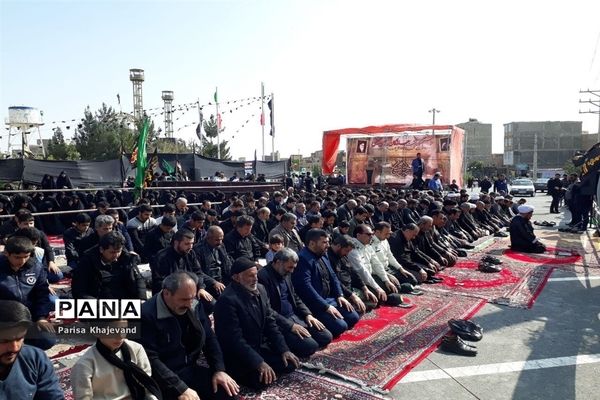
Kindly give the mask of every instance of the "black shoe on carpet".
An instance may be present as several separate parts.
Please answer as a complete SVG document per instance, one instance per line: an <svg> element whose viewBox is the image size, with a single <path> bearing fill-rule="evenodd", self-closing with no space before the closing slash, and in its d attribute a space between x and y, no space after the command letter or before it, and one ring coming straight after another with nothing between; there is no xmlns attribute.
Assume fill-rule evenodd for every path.
<svg viewBox="0 0 600 400"><path fill-rule="evenodd" d="M484 262L481 262L479 265L478 270L485 273L497 273L499 272L503 269L497 265L492 264Z"/></svg>
<svg viewBox="0 0 600 400"><path fill-rule="evenodd" d="M476 347L469 345L457 336L447 336L443 338L441 345L441 349L444 351L453 353L461 355L469 356L473 357L477 355L477 351Z"/></svg>
<svg viewBox="0 0 600 400"><path fill-rule="evenodd" d="M480 260L483 262L491 264L498 265L502 264L502 261L499 259L490 255L486 255Z"/></svg>
<svg viewBox="0 0 600 400"><path fill-rule="evenodd" d="M483 330L481 326L471 321L466 320L462 319L452 319L447 322L452 332L457 335L463 340L472 341L476 342L481 340L483 335Z"/></svg>

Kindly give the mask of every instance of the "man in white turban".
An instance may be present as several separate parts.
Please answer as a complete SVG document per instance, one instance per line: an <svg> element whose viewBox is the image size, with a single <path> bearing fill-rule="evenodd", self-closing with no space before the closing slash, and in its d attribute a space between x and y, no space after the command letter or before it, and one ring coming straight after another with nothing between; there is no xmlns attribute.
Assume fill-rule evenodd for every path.
<svg viewBox="0 0 600 400"><path fill-rule="evenodd" d="M543 253L546 249L545 245L540 242L536 237L530 220L534 211L534 206L523 204L518 207L519 214L514 217L511 221L509 228L510 237L512 250L531 253Z"/></svg>

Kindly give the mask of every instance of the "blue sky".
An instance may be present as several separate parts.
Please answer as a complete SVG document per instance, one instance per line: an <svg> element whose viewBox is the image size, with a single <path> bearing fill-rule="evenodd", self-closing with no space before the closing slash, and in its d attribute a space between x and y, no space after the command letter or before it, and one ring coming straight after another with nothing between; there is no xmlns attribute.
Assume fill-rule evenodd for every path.
<svg viewBox="0 0 600 400"><path fill-rule="evenodd" d="M495 152L502 151L502 124L513 121L534 120L582 120L586 131L597 132L597 115L579 115L579 88L600 89L600 52L598 48L600 1L507 1L491 5L475 1L268 1L0 1L0 69L0 115L7 117L9 105L28 105L44 110L43 138L51 135L52 122L82 117L85 106L97 109L104 102L117 107L116 93L121 95L123 111L132 111L131 85L128 79L128 68L145 69L144 108L161 106L161 90L174 90L176 104L194 102L209 103L217 85L221 102L260 95L260 82L264 80L267 93L276 93L276 148L285 156L300 151L307 154L320 148L322 130L393 123L430 123L432 107L440 109L436 122L455 125L472 117L494 124ZM233 156L251 158L256 148L261 155L261 133L258 102L236 110L223 104L224 139L232 139ZM193 139L197 110L176 113L175 134L185 139ZM206 106L204 113L207 117L215 109ZM272 148L267 135L267 153ZM5 148L6 136L0 142Z"/></svg>

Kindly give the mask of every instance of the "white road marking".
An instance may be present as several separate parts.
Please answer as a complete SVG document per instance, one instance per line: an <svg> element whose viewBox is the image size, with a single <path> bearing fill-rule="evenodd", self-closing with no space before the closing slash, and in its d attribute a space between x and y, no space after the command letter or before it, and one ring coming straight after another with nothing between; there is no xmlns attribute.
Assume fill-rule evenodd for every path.
<svg viewBox="0 0 600 400"><path fill-rule="evenodd" d="M406 383L455 378L485 375L490 375L502 373L517 372L525 370L529 370L549 368L596 363L600 363L600 354L591 354L589 355L583 355L532 360L524 361L500 363L488 364L464 367L449 368L444 370L436 369L437 370L416 371L410 372L399 383Z"/></svg>
<svg viewBox="0 0 600 400"><path fill-rule="evenodd" d="M548 282L552 282L573 281L579 281L583 282L589 280L600 280L600 276L590 276L584 277L586 276L582 276L580 277L570 277L554 278L550 278L549 277Z"/></svg>

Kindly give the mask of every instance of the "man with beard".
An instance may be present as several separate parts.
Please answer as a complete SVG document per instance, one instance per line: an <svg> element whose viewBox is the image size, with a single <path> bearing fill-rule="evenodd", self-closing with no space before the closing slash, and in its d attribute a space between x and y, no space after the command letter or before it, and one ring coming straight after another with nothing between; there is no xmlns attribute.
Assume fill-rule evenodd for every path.
<svg viewBox="0 0 600 400"><path fill-rule="evenodd" d="M281 218L280 223L271 230L269 234L269 239L270 239L277 234L281 236L284 240L284 246L290 248L296 252L300 252L304 246L304 244L301 239L296 228L296 218L295 214L291 213L285 213Z"/></svg>
<svg viewBox="0 0 600 400"><path fill-rule="evenodd" d="M457 256L449 249L444 248L435 242L432 236L433 220L430 216L422 216L417 225L420 231L416 239L416 247L421 251L430 257L443 267L453 267L457 260Z"/></svg>
<svg viewBox="0 0 600 400"><path fill-rule="evenodd" d="M206 289L206 285L209 280L202 270L196 254L192 249L194 244L194 234L186 229L182 229L177 231L173 237L173 242L171 246L164 249L157 253L155 257L151 260L150 266L152 274L152 291L154 295L159 292L163 286L162 281L169 275L174 272L183 270L195 274L198 278L198 285L197 296L202 302L207 314L211 314L215 301L213 297Z"/></svg>
<svg viewBox="0 0 600 400"><path fill-rule="evenodd" d="M152 207L146 203L139 206L137 216L131 219L127 223L127 229L132 241L134 251L142 257L142 262L149 262L144 256L144 245L145 237L152 228L157 225L156 220L152 216Z"/></svg>
<svg viewBox="0 0 600 400"><path fill-rule="evenodd" d="M308 307L316 318L323 323L332 334L334 338L339 336L347 330L352 328L358 321L360 317L351 304L344 298L340 283L328 260L326 253L329 246L329 238L326 232L320 229L313 229L308 232L306 240L307 245L299 254L299 261L298 266L292 275L292 281L299 296Z"/></svg>
<svg viewBox="0 0 600 400"><path fill-rule="evenodd" d="M74 299L123 299L146 299L146 285L137 265L138 259L124 249L125 239L120 233L112 231L108 233L101 238L98 245L86 251L80 259L78 268L73 271L72 286L72 294Z"/></svg>
<svg viewBox="0 0 600 400"><path fill-rule="evenodd" d="M518 207L519 214L513 218L509 227L511 246L512 250L530 253L541 253L545 252L546 248L536 237L530 220L534 211L534 207L527 205L522 205Z"/></svg>
<svg viewBox="0 0 600 400"><path fill-rule="evenodd" d="M238 382L247 386L258 389L266 387L275 381L278 373L290 372L299 366L299 360L289 349L277 325L265 288L258 283L258 273L257 264L253 261L242 257L234 261L232 268L232 282L225 290L219 299L215 309L215 331L223 351L227 369Z"/></svg>
<svg viewBox="0 0 600 400"><path fill-rule="evenodd" d="M27 332L32 323L30 311L22 304L16 301L6 300L0 300L0 398L7 399L28 399L61 400L65 398L53 366L47 355L41 349L24 344L24 339Z"/></svg>
<svg viewBox="0 0 600 400"><path fill-rule="evenodd" d="M207 277L205 277L207 285L207 290L211 295L217 299L230 281L230 275L232 260L228 255L225 247L223 243L224 236L223 232L219 226L212 226L208 228L206 236L201 242L195 245L193 249L196 254L202 268Z"/></svg>
<svg viewBox="0 0 600 400"><path fill-rule="evenodd" d="M353 240L350 236L342 234L337 234L334 237L330 247L327 251L327 256L334 271L339 279L344 297L353 304L359 313L363 314L375 308L378 303L378 299L369 289L361 277L352 267L348 258L349 253L354 249L354 244Z"/></svg>
<svg viewBox="0 0 600 400"><path fill-rule="evenodd" d="M142 305L141 325L141 343L146 351L152 367L153 377L161 388L165 399L233 399L239 390L238 384L226 373L222 352L209 320L201 304L196 301L198 279L194 274L187 271L178 271L166 277L162 283L162 290ZM200 366L197 361L202 355L209 367Z"/></svg>
<svg viewBox="0 0 600 400"><path fill-rule="evenodd" d="M439 264L415 247L414 241L419 232L419 227L415 224L411 223L403 226L400 231L390 237L390 247L395 258L401 265L412 273L419 282L434 283L441 282L441 279L433 277L439 268Z"/></svg>
<svg viewBox="0 0 600 400"><path fill-rule="evenodd" d="M402 216L403 224L407 224L412 223L416 224L421 215L417 212L417 207L419 203L416 199L411 199L407 201L407 205L402 211Z"/></svg>
<svg viewBox="0 0 600 400"><path fill-rule="evenodd" d="M147 260L151 260L153 256L161 250L170 246L177 224L177 221L175 217L170 215L163 215L159 224L150 230L146 237L144 247L144 254Z"/></svg>
<svg viewBox="0 0 600 400"><path fill-rule="evenodd" d="M254 220L251 216L243 215L238 218L236 222L235 229L230 232L225 234L224 240L224 244L228 254L234 260L240 257L244 257L255 260L261 257L261 245L251 233L254 222Z"/></svg>
<svg viewBox="0 0 600 400"><path fill-rule="evenodd" d="M319 320L315 318L296 293L291 281L291 274L295 269L298 262L298 255L291 249L283 248L275 254L273 261L260 271L258 275L259 282L265 287L279 328L292 352L301 358L308 358L319 349L326 347L332 341L332 335Z"/></svg>

